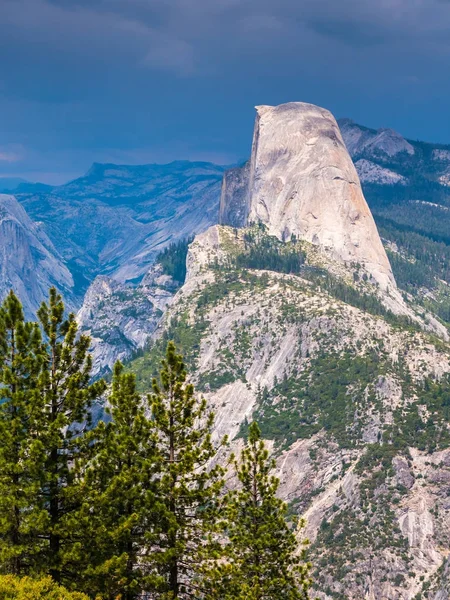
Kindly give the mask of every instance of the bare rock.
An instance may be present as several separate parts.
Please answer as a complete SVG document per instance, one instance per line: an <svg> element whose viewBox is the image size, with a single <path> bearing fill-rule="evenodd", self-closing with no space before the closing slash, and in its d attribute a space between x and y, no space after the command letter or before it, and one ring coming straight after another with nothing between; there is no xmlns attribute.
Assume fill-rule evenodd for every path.
<svg viewBox="0 0 450 600"><path fill-rule="evenodd" d="M414 485L415 479L411 472L411 471L407 462L403 457L395 457L392 462L395 471L397 484L401 485L410 490Z"/></svg>
<svg viewBox="0 0 450 600"><path fill-rule="evenodd" d="M241 200L244 212L248 208L248 222L261 222L268 226L269 233L287 241L293 235L319 246L334 258L346 262L359 263L382 289L396 288L391 268L371 214L362 192L357 172L349 155L334 117L326 110L310 104L300 103L289 103L274 107L258 105L245 201ZM222 199L221 215L226 215L234 212L234 196L224 192ZM243 199L241 173L237 177L238 199ZM227 191L227 181L223 185Z"/></svg>
<svg viewBox="0 0 450 600"><path fill-rule="evenodd" d="M228 225L234 227L244 227L247 221L248 216L247 193L248 180L250 161L248 161L241 167L236 167L225 172L222 183L222 187L219 216L219 223Z"/></svg>
<svg viewBox="0 0 450 600"><path fill-rule="evenodd" d="M71 274L57 251L38 223L33 222L14 196L0 194L0 296L2 301L11 288L18 295L23 305L27 317L32 317L42 301L47 297L49 287L56 286L59 291L63 293L69 309L73 308L75 302L73 290L74 282Z"/></svg>

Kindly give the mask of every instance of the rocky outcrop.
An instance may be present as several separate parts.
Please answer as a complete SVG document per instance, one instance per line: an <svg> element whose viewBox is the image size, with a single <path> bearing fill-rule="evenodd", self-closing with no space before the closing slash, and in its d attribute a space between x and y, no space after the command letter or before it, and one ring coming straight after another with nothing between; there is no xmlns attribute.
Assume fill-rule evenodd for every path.
<svg viewBox="0 0 450 600"><path fill-rule="evenodd" d="M155 265L146 275L140 285L133 287L119 282L107 276L98 276L91 285L86 293L82 307L78 313L77 318L81 331L91 337L91 350L93 357L93 374L98 375L109 371L117 360L125 361L147 345L163 314L172 301L177 285L171 278L162 272L160 265Z"/></svg>
<svg viewBox="0 0 450 600"><path fill-rule="evenodd" d="M233 227L244 227L247 222L249 209L248 202L248 181L250 165L250 161L248 161L242 166L231 169L225 172L222 182L221 196L219 214L219 223L226 224Z"/></svg>
<svg viewBox="0 0 450 600"><path fill-rule="evenodd" d="M355 164L361 183L373 183L381 185L392 185L399 184L406 185L407 179L403 176L389 169L381 167L380 165L366 159L360 159Z"/></svg>
<svg viewBox="0 0 450 600"><path fill-rule="evenodd" d="M445 599L448 594L448 557L450 522L450 433L445 405L449 391L450 347L388 315L382 316L367 302L364 310L339 299L336 287L327 288L325 279L315 284L305 278L313 267L314 246L303 245L308 256L304 274L295 275L266 270L233 268L233 258L243 251L253 230L215 226L196 238L189 250L187 281L174 298L159 332L189 331L188 364L194 383L216 411L215 436L229 435L234 452L242 446L243 426L253 419L258 421L276 460L276 472L281 481L280 495L288 502L291 512L307 518L306 536L310 539L317 596L322 600L338 598L349 600L414 600L420 593L425 600ZM321 262L317 269L331 273L340 266Z"/></svg>
<svg viewBox="0 0 450 600"><path fill-rule="evenodd" d="M271 233L283 241L295 236L317 245L336 259L361 265L377 284L384 289L395 288L394 277L371 214L362 192L357 172L348 153L334 117L326 110L310 104L300 103L290 103L274 107L258 106L245 201L242 191L243 172L232 176L233 181L237 181L238 196L248 213L247 222L263 222ZM229 192L225 181L222 194L221 213L224 217L235 212L234 207L235 200ZM221 223L234 225L224 218Z"/></svg>
<svg viewBox="0 0 450 600"><path fill-rule="evenodd" d="M432 157L435 161L447 163L450 163L450 150L446 149L434 149L432 152Z"/></svg>
<svg viewBox="0 0 450 600"><path fill-rule="evenodd" d="M388 128L384 128L376 130L361 126L350 119L341 119L338 121L343 138L351 156L358 156L362 154L366 155L391 157L404 153L411 156L415 154L415 150L413 145L397 132Z"/></svg>
<svg viewBox="0 0 450 600"><path fill-rule="evenodd" d="M11 288L18 295L23 305L28 318L34 318L36 311L40 304L48 295L48 288L55 285L58 290L64 294L66 305L70 309L74 306L75 298L73 291L74 282L71 274L39 223L33 222L14 196L0 194L0 296L2 301Z"/></svg>

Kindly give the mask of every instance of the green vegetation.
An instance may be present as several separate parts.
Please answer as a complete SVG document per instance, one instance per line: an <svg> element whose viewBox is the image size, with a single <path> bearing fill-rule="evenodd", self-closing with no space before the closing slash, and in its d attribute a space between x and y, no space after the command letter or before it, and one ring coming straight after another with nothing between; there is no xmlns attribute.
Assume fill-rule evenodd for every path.
<svg viewBox="0 0 450 600"><path fill-rule="evenodd" d="M416 263L419 269L422 269L425 275L432 273L434 277L441 279L450 283L450 247L445 243L435 241L425 235L416 233L403 228L397 223L391 220L378 216L377 223L380 234L382 238L395 243L400 250L409 260L407 261ZM409 281L406 272L403 283L407 285L416 285L414 277ZM428 279L429 286L432 279Z"/></svg>
<svg viewBox="0 0 450 600"><path fill-rule="evenodd" d="M385 441L404 451L409 447L415 447L423 451L431 452L449 447L450 443L450 432L448 426L450 419L450 379L447 374L439 382L427 376L420 385L416 383L406 376L403 380L403 394L412 400L405 408L397 408L393 411L394 421L392 425L386 428L383 437ZM423 409L426 409L427 417L423 417Z"/></svg>
<svg viewBox="0 0 450 600"><path fill-rule="evenodd" d="M450 324L450 293L448 289L450 282L450 194L448 189L433 180L433 174L430 169L442 169L443 165L431 158L429 148L423 148L419 152L420 142L416 148L418 153L410 162L410 168L403 158L398 165L394 159L393 169L409 177L408 185L393 186L368 184L364 184L364 192L374 215L381 236L388 244L389 257L397 283L401 288L414 296L415 300L427 310L435 314L448 325Z"/></svg>
<svg viewBox="0 0 450 600"><path fill-rule="evenodd" d="M139 391L144 392L151 389L153 379L157 376L160 363L164 357L166 347L169 341L173 341L183 354L188 369L194 371L200 348L202 337L208 326L208 321L203 318L201 314L196 322L192 324L188 322L188 318L186 312L176 318L173 318L161 337L153 345L150 349L141 356L135 359L126 368L135 374Z"/></svg>
<svg viewBox="0 0 450 600"><path fill-rule="evenodd" d="M309 576L310 564L306 563L305 543L300 553L296 554L298 543L295 536L286 523L287 507L277 496L279 484L278 479L270 475L275 465L274 461L269 459L269 454L261 437L261 431L254 421L250 426L246 444L239 461L235 460L234 465L241 487L237 490L228 493L224 500L225 504L225 517L223 525L229 541L225 548L226 561L222 564L217 565L213 577L215 594L211 596L217 600L277 598L282 589L283 599L290 600L306 600L312 582Z"/></svg>
<svg viewBox="0 0 450 600"><path fill-rule="evenodd" d="M217 600L218 573L232 574L233 585L226 593L227 600L261 600L286 598L306 599L310 581L304 555L296 556L297 543L285 520L286 508L275 496L279 481L268 474L272 467L256 426L252 425L249 446L242 458L243 465L233 464L241 484L231 495L224 492L225 468L216 460L227 441L213 442L214 414L188 381L185 366L172 341L168 342L159 377L152 380L152 392L143 397L137 391L135 376L117 363L109 391L103 379L91 384L91 358L88 352L90 339L78 333L74 315L65 316L64 304L53 288L38 312L39 323L24 322L21 304L11 292L0 310L0 368L2 400L0 407L0 480L3 508L0 523L0 597L15 599L78 600L85 598L108 600L136 600L146 595L156 600ZM234 520L237 513L246 515L249 482L258 486L259 494L252 502L253 517L261 516L259 526L252 531L253 549L263 552L250 586L246 559L239 557L239 539L247 523ZM109 418L91 428L89 409L102 395L106 395ZM260 474L251 481L246 475L250 463Z"/></svg>
<svg viewBox="0 0 450 600"><path fill-rule="evenodd" d="M153 541L152 528L156 493L155 486L157 451L151 418L147 414L136 388L134 375L123 372L122 364L116 363L114 370L108 410L110 420L106 423L102 421L87 435L86 441L90 450L86 460L77 464L75 470L83 501L75 516L76 525L80 539L89 540L89 545L74 545L72 556L78 567L79 572L77 584L87 590L100 594L102 598L115 598L119 596L125 600L132 600L141 590L143 585L155 586L157 579L146 573L139 561L139 554L145 546Z"/></svg>
<svg viewBox="0 0 450 600"><path fill-rule="evenodd" d="M420 173L411 173L409 186L383 186L368 184L364 185L364 191L374 215L381 237L397 247L398 252L389 251L389 256L398 285L415 296L421 287L433 290L437 287L439 280L450 283L450 238L449 234L450 220L450 195L448 189L434 182L424 179ZM438 309L438 303L434 306Z"/></svg>
<svg viewBox="0 0 450 600"><path fill-rule="evenodd" d="M81 458L85 450L80 442L82 432L89 420L92 403L101 396L105 388L104 382L89 383L92 361L88 351L90 341L87 336L78 336L74 314L65 319L63 301L54 288L50 290L49 301L42 304L38 312L39 324L24 322L22 308L12 291L0 310L0 346L2 350L0 370L2 401L0 408L0 429L3 434L0 447L0 486L2 507L0 549L0 559L6 572L16 574L42 572L43 564L57 582L61 580L63 568L70 579L71 557L67 550L72 534L68 520L80 501L74 484L72 464Z"/></svg>
<svg viewBox="0 0 450 600"><path fill-rule="evenodd" d="M296 242L295 236L291 241L284 243L279 240L274 236L268 235L264 224L259 225L247 230L244 234L244 251L238 254L235 258L235 264L238 268L271 270L272 271L283 273L299 274L305 261L306 256L300 244Z"/></svg>
<svg viewBox="0 0 450 600"><path fill-rule="evenodd" d="M157 255L155 262L161 264L163 271L163 273L170 276L181 285L184 283L186 276L186 260L189 246L192 242L194 238L190 237L171 244Z"/></svg>
<svg viewBox="0 0 450 600"><path fill-rule="evenodd" d="M90 423L90 409L94 401L100 398L105 389L105 383L101 380L91 383L92 358L89 353L90 340L88 336L78 334L78 328L74 314L65 317L65 308L61 297L52 287L48 302L43 302L38 312L39 325L46 342L42 349L44 360L36 389L32 392L28 406L33 411L30 417L33 426L39 433L39 443L43 453L43 478L40 491L45 511L44 526L39 539L49 542L39 556L49 567L49 573L57 582L61 582L64 569L67 579L76 577L78 572L72 570L72 557L69 548L76 535L76 524L73 519L73 515L81 500L71 465L86 457L86 449L81 442L86 425Z"/></svg>
<svg viewBox="0 0 450 600"><path fill-rule="evenodd" d="M402 365L393 365L379 352L375 351L358 356L349 353L337 354L322 354L312 360L306 369L300 373L285 377L270 390L264 388L259 395L257 408L253 416L259 423L265 438L276 440L278 449L287 448L297 439L307 439L322 430L328 431L342 448L351 448L361 443L362 431L367 422L367 410L369 405L380 414L382 406L375 393L375 383L389 373L402 373ZM429 452L450 447L450 432L446 424L450 421L450 380L447 376L437 382L427 376L421 384L413 383L405 368L401 378L404 397L411 400L393 411L393 423L384 425L380 442L384 441L385 445L373 447L382 454L405 453L410 446ZM424 408L429 417L425 420L420 414Z"/></svg>
<svg viewBox="0 0 450 600"><path fill-rule="evenodd" d="M200 315L203 315L205 310L215 306L229 297L243 291L249 290L250 291L265 289L269 282L269 277L267 273L260 275L255 274L244 269L240 271L238 270L228 270L217 267L221 269L217 273L215 281L202 290L198 297L197 304L197 308L200 309Z"/></svg>
<svg viewBox="0 0 450 600"><path fill-rule="evenodd" d="M417 200L417 196L406 203L397 202L389 205L381 204L376 207L374 212L377 217L381 217L390 221L401 231L406 232L408 231L425 236L436 242L440 242L449 245L450 243L449 226L450 220L450 214L448 210L448 198L446 200L447 206L436 204L436 198L429 201Z"/></svg>
<svg viewBox="0 0 450 600"><path fill-rule="evenodd" d="M364 414L354 420L366 392L372 386L379 376L386 372L387 365L377 352L363 356L356 356L352 354L323 354L311 361L308 369L298 374L286 376L269 391L265 388L261 392L254 418L259 423L265 438L276 440L278 449L289 447L295 440L309 438L323 429L331 434L342 447L351 448L360 441L362 428L364 424Z"/></svg>
<svg viewBox="0 0 450 600"><path fill-rule="evenodd" d="M39 501L42 480L41 471L45 460L40 445L31 443L34 426L29 416L30 408L30 398L37 387L43 360L41 356L42 343L40 331L37 325L25 322L22 307L12 291L4 302L0 310L0 357L1 361L0 378L1 385L0 428L0 563L4 565L4 570L16 574L22 573L24 569L30 569L39 559L43 547L38 537L42 529L40 522L45 509Z"/></svg>
<svg viewBox="0 0 450 600"><path fill-rule="evenodd" d="M304 277L313 282L317 289L326 291L331 296L372 315L377 316L381 316L392 325L418 330L420 328L406 317L397 315L385 307L375 294L366 293L348 284L325 271L321 271L314 269L306 273Z"/></svg>
<svg viewBox="0 0 450 600"><path fill-rule="evenodd" d="M218 503L224 484L225 471L219 464L209 465L226 442L225 438L217 444L212 443L212 432L214 421L214 413L208 409L205 399L196 397L193 385L185 382L187 376L181 355L177 355L174 343L169 341L159 380L153 380L153 392L148 399L153 417L153 427L158 454L157 493L161 499L163 508L153 529L154 539L151 544L152 552L145 558L160 574L162 582L157 588L162 599L203 597L206 588L201 578L203 566L221 550L214 536L219 518Z"/></svg>
<svg viewBox="0 0 450 600"><path fill-rule="evenodd" d="M431 313L436 315L446 323L450 325L450 246L445 243L433 240L426 236L403 228L393 221L381 217L377 217L380 232L381 236L397 246L398 251L393 251L388 248L388 255L398 286L414 296L415 300Z"/></svg>
<svg viewBox="0 0 450 600"><path fill-rule="evenodd" d="M0 596L1 600L88 600L88 596L77 592L71 592L53 582L51 578L47 577L40 579L32 579L28 577L18 578L20 577L9 575L0 575Z"/></svg>

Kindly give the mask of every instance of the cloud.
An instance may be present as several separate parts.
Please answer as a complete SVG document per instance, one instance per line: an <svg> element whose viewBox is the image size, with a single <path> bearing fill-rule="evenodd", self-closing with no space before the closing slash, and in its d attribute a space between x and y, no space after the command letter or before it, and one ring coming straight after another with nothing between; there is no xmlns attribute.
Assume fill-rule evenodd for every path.
<svg viewBox="0 0 450 600"><path fill-rule="evenodd" d="M306 24L315 31L323 35L351 45L360 46L396 42L400 41L404 43L410 40L419 40L433 42L436 35L447 34L446 40L449 45L448 31L450 16L450 3L445 3L440 0L379 0L375 2L368 0L341 0L337 3L333 0L302 0L303 17ZM421 49L428 51L426 47Z"/></svg>
<svg viewBox="0 0 450 600"><path fill-rule="evenodd" d="M448 25L450 21L450 3L437 0L312 0L218 0L64 0L0 0L2 8L0 53L11 56L10 67L3 61L0 73L29 95L37 88L37 78L48 79L47 72L55 71L63 84L53 87L53 96L75 98L81 91L84 78L95 77L97 85L113 76L127 78L142 67L175 75L207 75L220 72L238 61L242 70L252 68L245 60L260 53L261 59L255 66L260 67L266 55L283 57L291 62L296 48L309 54L312 63L319 54L336 55L335 44L368 49L375 46L413 45L408 51L419 52L418 41L422 55L432 55L438 46L442 52L450 48ZM28 89L21 74L32 70Z"/></svg>
<svg viewBox="0 0 450 600"><path fill-rule="evenodd" d="M81 67L88 74L95 71L102 76L101 67L107 66L117 72L125 68L137 68L143 63L159 69L166 69L178 74L180 70L193 69L193 50L189 44L172 33L169 28L162 30L136 15L122 10L123 2L93 0L92 2L60 0L0 0L2 4L2 17L0 21L0 31L5 49L8 43L9 55L15 55L16 66L24 69L31 63L40 72L52 65L64 75L64 68L79 77ZM3 65L3 70L8 73L7 65ZM103 71L103 77L108 74Z"/></svg>
<svg viewBox="0 0 450 600"><path fill-rule="evenodd" d="M15 162L19 159L18 158L14 153L9 152L5 152L0 150L0 161L5 162Z"/></svg>
<svg viewBox="0 0 450 600"><path fill-rule="evenodd" d="M7 163L15 163L19 162L23 159L24 153L23 148L19 145L12 145L8 146L0 147L0 162Z"/></svg>
<svg viewBox="0 0 450 600"><path fill-rule="evenodd" d="M194 49L190 44L184 41L164 36L155 36L157 40L153 40L151 46L144 59L143 64L159 70L168 70L180 75L186 76L192 74L195 70L195 66Z"/></svg>
<svg viewBox="0 0 450 600"><path fill-rule="evenodd" d="M200 156L244 156L249 152L254 104L274 104L295 99L319 103L340 115L349 115L370 125L395 127L411 137L450 138L450 126L445 126L450 85L445 76L450 61L450 2L446 0L231 0L0 0L0 166L32 172L40 169L44 173L85 171L92 160L145 161L158 162Z"/></svg>

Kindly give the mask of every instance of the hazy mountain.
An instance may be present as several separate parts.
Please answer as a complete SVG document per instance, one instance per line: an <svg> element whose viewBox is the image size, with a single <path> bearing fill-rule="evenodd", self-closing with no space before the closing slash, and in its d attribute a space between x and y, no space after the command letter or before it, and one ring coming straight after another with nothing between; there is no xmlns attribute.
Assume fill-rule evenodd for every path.
<svg viewBox="0 0 450 600"><path fill-rule="evenodd" d="M76 303L73 278L58 252L40 225L31 221L29 217L14 196L0 194L0 294L2 298L12 289L18 294L23 304L28 317L33 315L43 299L47 297L49 286L56 285L64 294L68 307L73 308Z"/></svg>
<svg viewBox="0 0 450 600"><path fill-rule="evenodd" d="M357 124L349 119L342 119L338 121L344 141L354 161L362 183L377 183L383 185L408 184L414 187L421 181L448 187L450 183L450 145L444 145L408 140L392 129L383 129L375 130Z"/></svg>
<svg viewBox="0 0 450 600"><path fill-rule="evenodd" d="M16 196L32 219L42 223L44 230L57 248L74 277L77 292L83 292L96 275L103 274L112 276L119 281L137 281L148 271L157 252L170 242L204 230L217 220L221 181L224 168L210 163L180 161L165 165L128 166L107 164L94 164L86 175L63 186L54 187L49 190L20 193Z"/></svg>
<svg viewBox="0 0 450 600"><path fill-rule="evenodd" d="M14 177L0 177L0 193L10 192L15 190L20 184L24 184L29 183L25 179Z"/></svg>
<svg viewBox="0 0 450 600"><path fill-rule="evenodd" d="M410 156L415 156L415 149L413 145L397 132L391 129L385 128L374 130L357 124L350 119L339 119L339 125L349 151L352 156L358 156L363 155L375 157L379 156L392 158L404 153Z"/></svg>

